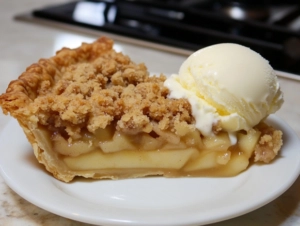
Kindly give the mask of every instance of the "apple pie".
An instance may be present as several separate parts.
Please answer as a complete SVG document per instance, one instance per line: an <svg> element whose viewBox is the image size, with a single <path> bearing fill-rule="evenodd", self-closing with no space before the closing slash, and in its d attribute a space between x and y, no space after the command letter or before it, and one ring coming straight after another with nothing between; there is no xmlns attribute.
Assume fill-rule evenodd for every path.
<svg viewBox="0 0 300 226"><path fill-rule="evenodd" d="M168 97L169 91L164 85L166 75L150 76L145 65L133 63L129 57L113 50L113 41L104 36L90 44L84 43L77 49L64 48L48 59L42 59L28 67L24 73L16 80L10 83L6 92L0 96L0 104L5 114L9 114L17 119L33 148L34 153L38 161L59 180L68 182L78 175L87 178L101 179L106 178L113 179L142 177L152 175L162 175L166 177L203 176L234 176L246 169L251 161L268 163L276 156L282 145L282 132L262 122L248 131L238 131L237 136L237 142L233 145L227 132L223 131L217 123L213 126L213 136L204 136L195 127L195 120L191 113L191 106L186 99L172 99Z"/></svg>

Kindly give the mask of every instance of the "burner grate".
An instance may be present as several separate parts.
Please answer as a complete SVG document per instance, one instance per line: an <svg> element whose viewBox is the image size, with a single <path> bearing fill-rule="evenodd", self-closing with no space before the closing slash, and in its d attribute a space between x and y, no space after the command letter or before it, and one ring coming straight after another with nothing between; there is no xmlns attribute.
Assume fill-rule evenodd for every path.
<svg viewBox="0 0 300 226"><path fill-rule="evenodd" d="M192 0L186 1L95 1L89 0L72 2L66 4L53 6L33 11L33 15L36 17L59 22L66 23L134 38L147 41L194 51L206 46L218 43L227 42L232 42L241 44L249 47L258 52L270 61L271 65L279 70L297 74L300 74L300 4L294 3L290 0L285 1L285 6L275 2L273 6L268 8L269 16L256 20L249 18L243 20L230 17L220 11L220 4L225 1L194 1ZM295 26L297 20L299 20L299 27ZM290 23L294 26L289 27Z"/></svg>

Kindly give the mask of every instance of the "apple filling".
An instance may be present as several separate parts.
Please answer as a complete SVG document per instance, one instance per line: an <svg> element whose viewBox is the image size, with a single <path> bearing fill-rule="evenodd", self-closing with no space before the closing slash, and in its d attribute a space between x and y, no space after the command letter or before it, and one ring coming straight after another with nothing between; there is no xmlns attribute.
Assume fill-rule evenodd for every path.
<svg viewBox="0 0 300 226"><path fill-rule="evenodd" d="M151 175L156 174L162 174L169 177L176 176L232 176L237 174L246 169L249 164L249 160L261 135L260 131L253 129L247 133L241 132L237 133L238 142L233 146L226 132L221 132L215 135L208 137L201 136L198 130L194 130L187 133L181 137L175 135L167 131L161 131L157 133L140 133L136 135L126 134L116 130L114 125L110 125L104 129L99 129L93 134L85 131L79 140L69 140L57 132L50 133L45 129L39 128L42 132L44 139L48 140L50 148L58 160L69 169L77 172L82 171L92 171L97 172L100 176L111 172L119 178L133 170L138 173Z"/></svg>

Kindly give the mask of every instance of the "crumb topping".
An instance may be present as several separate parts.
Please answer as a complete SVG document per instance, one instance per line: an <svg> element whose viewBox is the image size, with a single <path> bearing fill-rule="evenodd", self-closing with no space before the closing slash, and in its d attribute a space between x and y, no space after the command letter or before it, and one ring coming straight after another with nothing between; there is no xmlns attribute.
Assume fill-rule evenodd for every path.
<svg viewBox="0 0 300 226"><path fill-rule="evenodd" d="M260 123L257 127L257 128L262 134L254 150L254 161L256 162L260 161L261 162L268 163L272 161L276 156L280 150L281 147L283 143L282 142L282 131L274 129L274 128L263 123Z"/></svg>
<svg viewBox="0 0 300 226"><path fill-rule="evenodd" d="M150 77L145 65L132 62L128 56L115 52L112 48L113 42L109 39L103 37L91 44L82 44L81 48L73 49L64 48L53 57L47 60L43 59L29 67L17 80L12 82L7 90L0 98L0 103L5 113L10 112L13 116L22 117L27 117L32 124L48 126L53 130L61 129L67 132L68 136L74 139L80 138L82 129L85 128L93 134L98 128L103 128L115 121L118 130L130 133L149 132L153 131L153 123L157 123L160 130L169 130L176 133L178 125L191 127L194 120L191 114L191 107L187 100L183 99L176 100L167 98L169 91L163 84L166 78L164 75Z"/></svg>

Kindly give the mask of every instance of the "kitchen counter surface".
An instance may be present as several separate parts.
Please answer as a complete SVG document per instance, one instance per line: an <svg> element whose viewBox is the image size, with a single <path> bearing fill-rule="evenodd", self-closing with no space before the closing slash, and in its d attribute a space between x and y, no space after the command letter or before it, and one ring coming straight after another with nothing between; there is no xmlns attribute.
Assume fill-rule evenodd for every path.
<svg viewBox="0 0 300 226"><path fill-rule="evenodd" d="M76 32L55 27L45 26L17 21L13 20L13 16L31 9L57 2L67 2L62 0L26 0L22 1L14 0L9 1L1 1L0 6L0 26L1 30L0 41L0 68L1 72L0 81L0 92L3 93L11 80L15 79L24 71L27 66L41 58L50 57L58 50L64 46L71 47L75 47L84 41L89 42L97 38L99 35ZM272 226L283 226L300 225L300 177L296 182L281 196L265 206L245 215L226 221L213 224L210 226L236 226L240 225L247 226L257 225ZM61 217L46 211L32 204L25 200L8 187L0 175L0 225L8 225L19 226L28 225L32 226L45 225L51 225L64 226L71 225L76 226L88 224L78 222ZM149 48L143 48L125 42L117 41L115 48L130 56L135 62L145 62L151 72L163 72L167 74L176 72L186 56L178 55L160 51ZM286 78L280 77L280 82L285 98L285 102L281 110L275 114L286 121L300 138L300 125L299 121L300 113L300 81ZM2 111L0 114L0 134L11 118L2 114Z"/></svg>

